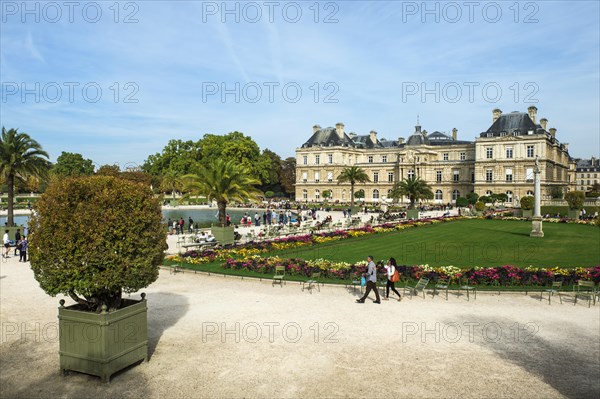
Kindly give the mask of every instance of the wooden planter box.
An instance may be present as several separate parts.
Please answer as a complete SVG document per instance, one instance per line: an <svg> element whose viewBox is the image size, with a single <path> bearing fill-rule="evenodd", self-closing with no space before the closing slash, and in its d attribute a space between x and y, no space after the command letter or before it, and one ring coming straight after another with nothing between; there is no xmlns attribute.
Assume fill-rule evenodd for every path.
<svg viewBox="0 0 600 399"><path fill-rule="evenodd" d="M579 219L580 210L576 209L569 209L568 212L568 218L571 219Z"/></svg>
<svg viewBox="0 0 600 399"><path fill-rule="evenodd" d="M533 210L527 210L523 209L522 212L522 216L526 218L531 218L533 215Z"/></svg>
<svg viewBox="0 0 600 399"><path fill-rule="evenodd" d="M211 227L211 232L219 243L223 245L234 244L234 226L222 227L216 227Z"/></svg>
<svg viewBox="0 0 600 399"><path fill-rule="evenodd" d="M78 305L63 307L64 299L59 307L60 359L60 368L64 375L68 370L99 376L105 382L109 382L112 374L140 361L147 361L148 351L147 326L147 303L142 293L142 301L123 299L125 307L112 312L95 313L77 310Z"/></svg>
<svg viewBox="0 0 600 399"><path fill-rule="evenodd" d="M411 219L418 219L419 217L419 211L417 210L412 209L406 211L406 218L410 220Z"/></svg>

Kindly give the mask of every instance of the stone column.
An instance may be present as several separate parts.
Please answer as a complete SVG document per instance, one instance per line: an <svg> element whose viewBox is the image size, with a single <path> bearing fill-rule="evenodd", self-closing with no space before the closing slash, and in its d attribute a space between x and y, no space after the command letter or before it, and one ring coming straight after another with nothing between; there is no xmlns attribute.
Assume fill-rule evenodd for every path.
<svg viewBox="0 0 600 399"><path fill-rule="evenodd" d="M532 219L532 230L530 234L531 237L544 237L544 233L542 228L541 205L541 197L540 176L539 160L536 156L536 166L534 170L534 211Z"/></svg>

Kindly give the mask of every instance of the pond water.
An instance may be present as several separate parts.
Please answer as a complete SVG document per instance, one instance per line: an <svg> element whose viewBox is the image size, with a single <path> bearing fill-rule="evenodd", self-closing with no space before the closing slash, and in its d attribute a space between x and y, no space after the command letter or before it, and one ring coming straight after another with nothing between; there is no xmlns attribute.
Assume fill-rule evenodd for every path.
<svg viewBox="0 0 600 399"><path fill-rule="evenodd" d="M218 224L218 219L217 215L218 211L217 208L199 209L183 209L174 208L170 209L162 209L163 221L165 224L169 218L172 220L182 218L184 219L187 229L188 218L190 217L201 227L209 227L213 224ZM233 224L238 224L245 212L254 220L254 214L257 210L261 218L261 223L264 209L241 210L234 208L227 209L227 211L230 215ZM27 225L29 218L27 215L15 215L14 220L16 225L21 226ZM3 215L0 219L0 226L3 226L7 221L7 217Z"/></svg>

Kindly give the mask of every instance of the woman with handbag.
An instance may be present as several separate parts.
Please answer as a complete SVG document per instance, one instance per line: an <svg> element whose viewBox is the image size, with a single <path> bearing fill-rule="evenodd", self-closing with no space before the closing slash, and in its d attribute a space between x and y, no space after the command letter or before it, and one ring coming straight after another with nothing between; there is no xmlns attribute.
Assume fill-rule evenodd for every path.
<svg viewBox="0 0 600 399"><path fill-rule="evenodd" d="M399 273L396 267L397 267L396 260L392 257L387 261L387 265L385 266L386 270L387 277L386 292L386 296L382 299L389 300L390 289L398 295L398 301L402 301L402 298L398 291L396 290L395 285L396 282L399 282L400 278Z"/></svg>

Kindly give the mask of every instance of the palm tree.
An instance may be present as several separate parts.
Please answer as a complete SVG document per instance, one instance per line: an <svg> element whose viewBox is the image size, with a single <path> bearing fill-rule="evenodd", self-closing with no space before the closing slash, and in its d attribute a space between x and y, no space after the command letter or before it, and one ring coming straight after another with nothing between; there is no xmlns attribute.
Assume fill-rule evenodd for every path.
<svg viewBox="0 0 600 399"><path fill-rule="evenodd" d="M350 167L344 168L340 174L337 178L338 184L343 183L349 182L351 186L351 207L355 206L354 205L354 187L357 182L362 183L369 182L370 180L368 176L364 170L356 166L352 166Z"/></svg>
<svg viewBox="0 0 600 399"><path fill-rule="evenodd" d="M430 186L423 180L414 176L408 178L401 181L397 182L395 186L389 195L391 198L398 199L404 196L409 197L410 203L409 209L413 209L416 201L423 199L432 199L434 196Z"/></svg>
<svg viewBox="0 0 600 399"><path fill-rule="evenodd" d="M250 176L247 170L233 160L226 161L219 159L211 164L202 166L198 174L191 174L183 177L184 183L184 190L192 194L196 194L206 196L209 201L217 201L219 222L222 226L226 226L226 208L227 204L233 201L238 201L243 202L249 200L257 200L262 193L253 186L260 185L260 181Z"/></svg>
<svg viewBox="0 0 600 399"><path fill-rule="evenodd" d="M14 187L16 182L24 183L28 177L46 178L51 164L48 160L48 155L42 148L40 144L25 133L20 133L15 129L6 130L3 126L0 139L0 174L5 181L8 187L8 218L7 222L9 226L13 226L14 222L13 206L14 204Z"/></svg>
<svg viewBox="0 0 600 399"><path fill-rule="evenodd" d="M176 190L180 189L182 185L181 179L176 171L169 169L162 177L160 186L162 190L166 191L171 191L173 199L175 201L175 194Z"/></svg>

